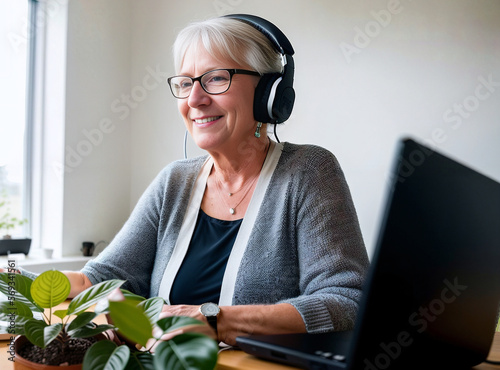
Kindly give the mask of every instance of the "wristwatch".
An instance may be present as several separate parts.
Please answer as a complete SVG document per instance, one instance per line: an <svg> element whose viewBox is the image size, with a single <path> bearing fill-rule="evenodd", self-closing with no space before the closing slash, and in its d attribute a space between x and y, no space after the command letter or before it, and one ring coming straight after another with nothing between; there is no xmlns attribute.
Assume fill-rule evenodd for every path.
<svg viewBox="0 0 500 370"><path fill-rule="evenodd" d="M220 308L217 304L209 302L210 303L205 303L200 306L200 313L205 316L209 324L215 331L217 334L217 318L220 312Z"/></svg>

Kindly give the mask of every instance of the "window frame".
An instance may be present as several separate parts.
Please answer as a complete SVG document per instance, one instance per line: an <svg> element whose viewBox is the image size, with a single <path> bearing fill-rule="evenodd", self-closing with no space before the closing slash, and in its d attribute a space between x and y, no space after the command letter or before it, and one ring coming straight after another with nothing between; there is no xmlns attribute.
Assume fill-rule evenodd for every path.
<svg viewBox="0 0 500 370"><path fill-rule="evenodd" d="M34 137L35 105L36 94L35 85L37 58L38 43L39 37L37 17L39 6L38 0L28 0L28 20L27 41L28 45L27 56L26 95L26 102L25 107L26 113L24 145L24 163L23 196L23 218L30 221L23 226L23 234L27 237L31 238L33 217L32 209L33 197L33 167L34 153L33 149Z"/></svg>

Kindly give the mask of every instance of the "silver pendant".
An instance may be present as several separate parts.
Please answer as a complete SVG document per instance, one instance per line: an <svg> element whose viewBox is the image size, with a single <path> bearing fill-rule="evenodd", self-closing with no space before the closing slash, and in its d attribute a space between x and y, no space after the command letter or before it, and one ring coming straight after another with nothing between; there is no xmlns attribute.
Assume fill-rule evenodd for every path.
<svg viewBox="0 0 500 370"><path fill-rule="evenodd" d="M235 214L235 209L234 208L230 208L229 211L232 215Z"/></svg>

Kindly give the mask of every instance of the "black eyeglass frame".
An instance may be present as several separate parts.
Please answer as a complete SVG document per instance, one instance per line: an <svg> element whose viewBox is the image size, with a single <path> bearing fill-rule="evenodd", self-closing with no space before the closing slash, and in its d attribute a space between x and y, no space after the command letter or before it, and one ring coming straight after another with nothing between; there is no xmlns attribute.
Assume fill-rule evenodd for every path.
<svg viewBox="0 0 500 370"><path fill-rule="evenodd" d="M222 94L228 91L231 85L233 75L237 74L241 74L257 76L261 76L259 72L242 69L216 69L208 71L197 77L192 77L184 75L180 75L174 76L167 78L168 83L171 91L174 97L178 99L185 99L189 97L196 81L198 81L205 92L211 95L217 95ZM202 84L201 79L206 75L213 72L217 71L221 71L223 70L229 72L229 83L227 87L224 91L215 93L207 91L204 85ZM171 82L171 80L178 77L182 77L189 78L192 82L191 90L186 97L178 97L174 92Z"/></svg>

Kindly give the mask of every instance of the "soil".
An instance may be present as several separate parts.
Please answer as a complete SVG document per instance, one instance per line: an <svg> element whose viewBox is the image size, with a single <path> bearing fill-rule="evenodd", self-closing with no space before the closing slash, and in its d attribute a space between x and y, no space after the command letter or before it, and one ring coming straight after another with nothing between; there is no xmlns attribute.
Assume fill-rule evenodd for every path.
<svg viewBox="0 0 500 370"><path fill-rule="evenodd" d="M77 364L81 364L86 351L92 344L96 342L96 338L89 338L83 339L77 338L79 339L71 339L67 342L67 346L63 353L62 348L62 344L57 340L52 341L47 347L43 349L35 346L28 341L19 351L19 355L25 359L37 363L47 365L56 365L54 366L62 365L64 366Z"/></svg>

